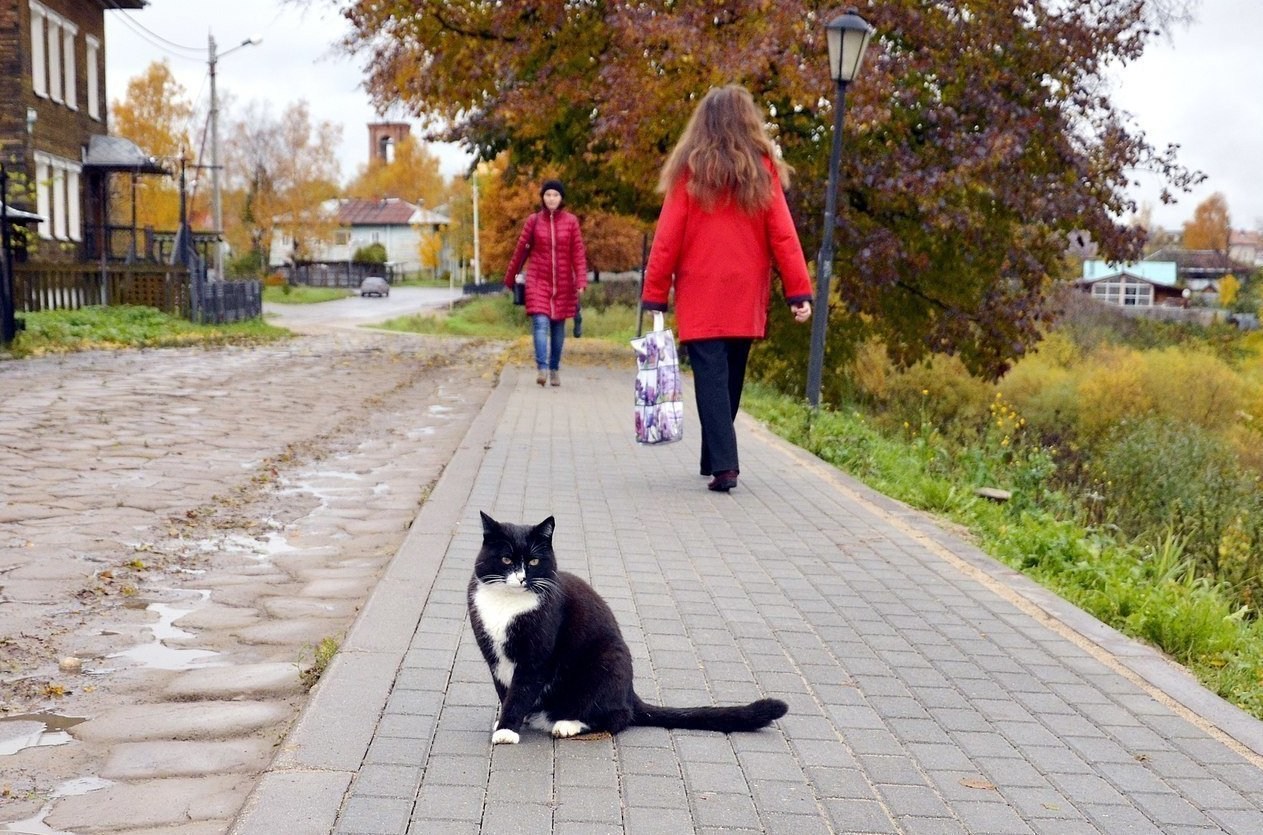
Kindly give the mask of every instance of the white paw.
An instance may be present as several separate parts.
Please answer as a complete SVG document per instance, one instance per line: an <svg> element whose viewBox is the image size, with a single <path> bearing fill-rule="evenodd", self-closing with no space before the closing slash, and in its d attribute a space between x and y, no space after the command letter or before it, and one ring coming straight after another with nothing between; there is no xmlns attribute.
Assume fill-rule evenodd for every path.
<svg viewBox="0 0 1263 835"><path fill-rule="evenodd" d="M517 744L520 738L518 733L509 729L499 729L494 732L492 736L492 744Z"/></svg>
<svg viewBox="0 0 1263 835"><path fill-rule="evenodd" d="M566 738L578 735L589 729L583 722L575 720L560 720L553 724L551 732L554 737L559 738Z"/></svg>

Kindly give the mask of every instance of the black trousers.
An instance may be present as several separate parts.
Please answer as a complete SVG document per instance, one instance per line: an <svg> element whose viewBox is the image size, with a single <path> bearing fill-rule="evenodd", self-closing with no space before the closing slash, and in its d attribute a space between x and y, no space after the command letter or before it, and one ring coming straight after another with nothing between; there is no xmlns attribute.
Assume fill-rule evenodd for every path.
<svg viewBox="0 0 1263 835"><path fill-rule="evenodd" d="M713 339L686 342L687 355L694 374L694 385L701 429L700 473L706 475L730 470L739 471L739 463L734 421L739 408L747 362L752 343L752 339Z"/></svg>

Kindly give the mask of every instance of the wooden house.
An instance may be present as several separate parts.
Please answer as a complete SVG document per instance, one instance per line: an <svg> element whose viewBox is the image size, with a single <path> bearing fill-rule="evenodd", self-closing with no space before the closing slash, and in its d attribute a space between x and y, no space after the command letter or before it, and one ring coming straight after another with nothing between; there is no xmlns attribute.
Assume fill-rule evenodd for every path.
<svg viewBox="0 0 1263 835"><path fill-rule="evenodd" d="M107 207L105 179L110 171L95 166L87 153L93 137L108 134L105 66L105 14L107 10L138 10L148 5L147 0L0 0L0 158L9 173L9 200L17 208L40 216L30 253L43 260L85 260L95 256L91 230L104 228Z"/></svg>

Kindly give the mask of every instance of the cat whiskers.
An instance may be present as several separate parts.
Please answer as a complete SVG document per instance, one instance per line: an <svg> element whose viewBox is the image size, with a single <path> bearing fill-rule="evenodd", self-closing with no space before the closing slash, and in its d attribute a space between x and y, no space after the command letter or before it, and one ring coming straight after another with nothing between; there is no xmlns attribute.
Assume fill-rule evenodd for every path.
<svg viewBox="0 0 1263 835"><path fill-rule="evenodd" d="M542 577L529 579L527 584L530 589L545 597L557 593L560 589L560 585L555 579Z"/></svg>

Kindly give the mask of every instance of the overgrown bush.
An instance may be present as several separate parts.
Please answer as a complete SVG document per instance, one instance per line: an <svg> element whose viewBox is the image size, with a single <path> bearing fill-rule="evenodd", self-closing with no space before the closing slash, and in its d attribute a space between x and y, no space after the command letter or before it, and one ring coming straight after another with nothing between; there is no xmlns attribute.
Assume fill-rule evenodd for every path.
<svg viewBox="0 0 1263 835"><path fill-rule="evenodd" d="M1263 510L1257 475L1246 472L1227 443L1192 424L1168 417L1151 417L1122 421L1104 442L1093 465L1094 476L1109 508L1109 517L1127 537L1138 538L1169 530L1179 537L1201 576L1211 576L1244 590L1257 586L1261 557Z"/></svg>

